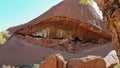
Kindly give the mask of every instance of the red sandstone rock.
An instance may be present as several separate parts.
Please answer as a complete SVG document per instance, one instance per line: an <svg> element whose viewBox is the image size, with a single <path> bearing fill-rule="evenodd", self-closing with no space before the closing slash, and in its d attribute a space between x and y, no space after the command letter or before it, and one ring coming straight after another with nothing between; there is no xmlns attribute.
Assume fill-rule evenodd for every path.
<svg viewBox="0 0 120 68"><path fill-rule="evenodd" d="M60 41L59 44L60 45L66 46L70 43L69 39L64 39Z"/></svg>
<svg viewBox="0 0 120 68"><path fill-rule="evenodd" d="M66 62L65 62L63 57L61 55L57 54L58 55L53 55L48 58L47 60L40 63L40 68L63 68L64 67Z"/></svg>
<svg viewBox="0 0 120 68"><path fill-rule="evenodd" d="M57 64L56 66L57 63L56 60L57 60L55 56L51 56L45 61L40 63L40 67L38 68L57 68Z"/></svg>
<svg viewBox="0 0 120 68"><path fill-rule="evenodd" d="M56 67L60 68L64 68L66 64L66 62L63 57L59 54L56 55L57 60L57 64L58 66Z"/></svg>
<svg viewBox="0 0 120 68"><path fill-rule="evenodd" d="M35 27L39 25L43 22L43 20L51 19L49 18L53 17L57 19L56 20L58 19L54 16L63 16L59 18L62 18L67 17L63 20L69 19L68 20L74 23L74 21L78 20L84 22L89 23L95 26L95 25L99 27L105 32L107 32L105 27L103 25L102 21L93 8L88 6L84 6L79 4L79 0L66 0L64 1L63 1L57 5L52 8L48 11L42 15L26 24L14 27L9 29L10 33L14 35L10 35L12 36L8 42L5 46L0 47L0 64L9 64L16 65L14 64L20 65L20 64L22 65L35 62L37 60L35 59L40 60L42 59L38 59L42 56L47 56L47 57L51 54L53 54L57 52L55 51L56 50L52 51L51 51L46 48L44 48L36 46L31 47L31 44L19 39L19 38L14 37L15 35L13 34L17 34L17 32L21 31L22 31L22 29L24 34L24 31L29 33L30 32L34 31L34 28L36 31L39 30L39 27ZM79 53L81 54L74 53L76 54L71 56L71 54L70 53L66 53L61 51L61 52L58 53L61 53L62 52L64 56L66 57L64 58L69 58L69 56L74 57L80 57L87 54L87 55L92 53L93 54L102 56L106 56L110 51L111 50L112 50L111 46L107 46L107 44L106 43L104 47L99 47L99 49L97 48L99 50L95 50L93 46L93 51L88 52L88 51L84 54ZM87 37L92 37L95 35L99 35L98 34L94 34L93 31L96 30L91 28L91 30L93 34ZM84 34L81 35L87 35L88 32L86 30ZM104 51L106 52L101 55L101 54L98 53L100 52L104 52ZM45 25L42 24L44 27L46 24ZM75 28L76 26L74 25L73 23L74 26ZM70 27L67 29L72 28ZM95 39L97 36L94 37ZM72 24L71 22L70 26L71 25ZM24 28L26 30L23 30ZM39 43L38 40L37 43ZM15 59L15 61L12 60ZM32 27L32 31L31 29ZM76 32L75 34L77 34ZM44 44L43 42L42 44ZM10 58L11 56L11 60ZM90 34L90 31L89 32ZM108 47L105 47L106 46ZM83 51L84 53L84 50ZM27 58L29 59L26 59ZM7 61L4 61L5 60ZM24 61L25 60L27 61Z"/></svg>
<svg viewBox="0 0 120 68"><path fill-rule="evenodd" d="M104 60L100 57L92 56L87 56L89 57L79 58L74 58L69 60L67 64L67 68L106 68L106 64Z"/></svg>
<svg viewBox="0 0 120 68"><path fill-rule="evenodd" d="M43 35L44 36L46 32L47 31L48 31L49 35L45 36L49 38L50 38L62 36L63 37L68 37L69 35L69 38L73 38L77 37L85 39L96 40L98 41L100 38L108 39L106 40L111 40L111 36L110 35L105 33L105 32L109 33L109 32L105 27L103 24L101 19L92 7L88 6L84 6L80 4L79 5L79 0L66 0L64 1L63 1L57 5L53 7L45 13L37 18L33 20L26 24L9 29L10 33L17 34L21 34L25 35L29 34L33 34L40 31L41 30L45 30L47 28L48 30L45 31ZM58 31L63 31L62 34ZM75 6L70 6L70 5L74 5Z"/></svg>
<svg viewBox="0 0 120 68"><path fill-rule="evenodd" d="M99 39L98 42L98 44L103 44L108 41L105 39Z"/></svg>
<svg viewBox="0 0 120 68"><path fill-rule="evenodd" d="M70 44L69 46L66 47L68 48L66 48L68 52L73 52L73 48Z"/></svg>

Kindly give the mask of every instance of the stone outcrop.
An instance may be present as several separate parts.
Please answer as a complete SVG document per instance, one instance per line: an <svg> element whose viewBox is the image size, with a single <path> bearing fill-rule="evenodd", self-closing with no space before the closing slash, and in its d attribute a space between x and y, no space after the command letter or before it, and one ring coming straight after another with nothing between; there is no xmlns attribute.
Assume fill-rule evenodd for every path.
<svg viewBox="0 0 120 68"><path fill-rule="evenodd" d="M40 68L63 68L64 67L66 63L64 59L61 55L57 54L58 55L53 55L48 58L47 60L40 63Z"/></svg>
<svg viewBox="0 0 120 68"><path fill-rule="evenodd" d="M78 58L74 58L69 60L67 64L67 68L106 68L106 64L104 60L100 57L92 56L87 56L89 57Z"/></svg>
<svg viewBox="0 0 120 68"><path fill-rule="evenodd" d="M40 68L106 68L106 64L103 58L96 56L91 56L80 58L73 58L67 61L64 60L62 56L58 54L57 55L53 55L49 57L45 62L44 60L41 64L40 62ZM67 65L66 63L67 62Z"/></svg>
<svg viewBox="0 0 120 68"><path fill-rule="evenodd" d="M75 39L73 38L78 37L80 39L85 39L94 40L98 41L100 39L111 40L111 36L105 33L100 29L94 26L89 23L84 22L77 20L75 20L75 19L62 16L55 16L53 17L52 17L49 19L44 20L39 23L38 24L28 28L29 27L26 27L19 31L17 31L17 34L26 35L41 36L45 38L62 38L60 37L71 39Z"/></svg>
<svg viewBox="0 0 120 68"><path fill-rule="evenodd" d="M115 49L119 60L120 62L120 0L107 0L109 1L105 0L95 0L100 8L103 14L103 18L105 26L111 31L112 39L112 40L114 44Z"/></svg>
<svg viewBox="0 0 120 68"><path fill-rule="evenodd" d="M109 31L105 28L102 22L102 20L96 12L94 8L89 6L86 6L79 4L79 0L65 0L61 2L60 3L53 7L49 10L40 16L26 24L21 25L16 27L14 27L8 30L13 34L17 34L26 35L31 34L37 36L35 35L39 36L39 35L44 37L47 38L66 37L64 38L75 39L73 38L78 37L80 40L81 38L84 39L94 40L98 41L100 39L111 40L111 36L109 35Z"/></svg>
<svg viewBox="0 0 120 68"><path fill-rule="evenodd" d="M80 21L89 23L99 28L105 32L108 33L110 32L107 30L102 22L102 20L93 7L87 6L88 5L83 5L79 4L79 0L64 0L62 1L58 4L50 8L48 11L36 18L26 24L21 25L19 26L13 27L9 29L12 34L13 32L13 34L19 30L21 30L26 27L27 29L32 28L33 28L34 25L36 25L44 20L49 19L52 17L56 16L60 16L72 18L76 20L79 20Z"/></svg>
<svg viewBox="0 0 120 68"><path fill-rule="evenodd" d="M58 52L64 52L65 50L72 53L75 51L81 50L83 49L79 49L81 45L82 44L74 45L74 42L71 46L71 44L69 44L69 41L63 42L59 44L53 41L52 41L47 40L53 38L59 37L57 38L65 37L65 39L67 39L71 41L71 38L73 41L76 37L80 39L80 40L84 40L93 41L104 44L106 42L110 40L111 40L111 36L109 35L109 31L107 30L103 24L103 22L99 15L96 12L94 8L86 5L86 6L79 4L79 0L63 0L58 4L52 7L48 11L36 18L29 22L25 24L10 28L9 30L11 34L11 36L10 41L14 36L18 38L16 39L18 40L22 38L24 38L22 40L28 43L27 46L32 45L32 46L36 45L40 45L39 47L45 46L50 47L51 50L57 49L54 51L59 50L61 50ZM20 46L25 45L26 45L26 43L20 42L16 42L16 40L12 39L11 43L6 45L18 45L19 44ZM90 43L91 44L87 44L87 46L85 47L93 45L95 45ZM28 35L31 35L35 37L33 38L29 37ZM45 36L45 40L38 40L39 39L43 38L42 37L44 38ZM42 41L50 41L48 42L50 43L44 42ZM23 37L18 37L18 35L20 35ZM30 48L32 49L28 52L32 51L33 48ZM39 54L45 54L43 53L39 52L41 53ZM80 57L78 56L74 55L77 57ZM16 44L13 44L14 42ZM52 44L51 42L52 42L54 43ZM51 44L50 45L50 46L47 45ZM33 40L36 39L37 39L37 40ZM18 46L14 46L16 47ZM34 54L36 54L35 52ZM49 55L48 53L47 55ZM39 59L38 57L37 59ZM83 45L84 47L84 44ZM58 46L59 45L61 46ZM64 46L66 47L63 47ZM40 60L41 62L41 59Z"/></svg>
<svg viewBox="0 0 120 68"><path fill-rule="evenodd" d="M53 54L59 53L63 55L65 59L67 59L77 57L77 58L88 55L98 55L103 57L108 56L107 54L111 51L113 50L112 44L108 44L103 42L105 41L104 39L107 39L107 42L110 39L109 32L105 27L102 22L102 20L98 15L95 10L95 9L89 6L86 6L79 4L79 0L63 0L63 1L56 5L46 12L40 16L29 22L25 24L10 28L11 29L7 29L10 31L11 35L10 39L8 40L6 44L0 47L0 64L17 65L23 65L36 62L37 61L43 61L48 57ZM47 46L49 43L46 45L46 43L39 43L42 41L36 40L38 41L31 39L31 37L27 36L27 34L33 35L40 31L40 30L44 31L41 33L45 34L43 35L45 38L46 34L44 32L47 30L49 31L50 30L45 28L47 27L51 29L52 31L50 34L48 33L47 37L49 38L49 34L52 38L53 37L51 33L58 32L59 35L59 31L62 32L62 35L64 37L71 39L72 38L70 37L75 38L76 36L83 39L96 40L100 43L104 43L104 44L96 44L95 46L91 46L94 44L89 44L85 47L78 52L80 53L69 53L61 49L61 51L54 50L54 49L41 46L36 46L39 44L43 45ZM67 51L72 52L73 49L70 44L70 47L66 48ZM63 42L59 44L65 45L65 47L69 45L66 45L70 43L66 42ZM51 44L50 47L53 47L57 44L55 43L56 44ZM47 65L47 63L45 61L42 66ZM20 35L22 36L21 38L16 36L16 35ZM55 59L53 58L52 62L56 61L56 57ZM25 40L21 39L26 37L27 39ZM45 41L52 42L50 41L46 39ZM35 38L34 36L34 39L41 39L39 38ZM52 27L50 26L54 26L54 28L50 28ZM26 41L26 40L30 40L29 39L32 41ZM59 46L55 48L58 49L59 47ZM62 29L62 31L60 30L58 28ZM33 43L38 43L36 44L31 44ZM55 28L57 28L57 32L56 30ZM79 34L79 30L81 30L80 32ZM37 36L35 37L39 37L41 36ZM37 34L40 35L40 33ZM61 35L56 36L60 36L62 36ZM78 46L75 47L78 48ZM53 63L56 64L56 63L57 62ZM105 59L108 60L110 59ZM102 39L100 39L101 37ZM16 61L13 61L14 60Z"/></svg>

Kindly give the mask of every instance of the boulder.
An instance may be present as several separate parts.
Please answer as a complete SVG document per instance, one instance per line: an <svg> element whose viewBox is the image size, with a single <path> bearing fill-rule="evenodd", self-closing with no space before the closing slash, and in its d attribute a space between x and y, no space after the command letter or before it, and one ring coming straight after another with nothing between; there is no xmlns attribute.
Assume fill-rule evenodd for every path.
<svg viewBox="0 0 120 68"><path fill-rule="evenodd" d="M88 57L79 58L75 58L68 60L68 62L66 68L106 68L106 64L103 58L96 56L86 56Z"/></svg>
<svg viewBox="0 0 120 68"><path fill-rule="evenodd" d="M51 55L47 60L40 63L40 68L63 68L64 67L66 62L65 62L63 57L59 54L55 54L57 55Z"/></svg>
<svg viewBox="0 0 120 68"><path fill-rule="evenodd" d="M66 62L63 57L59 54L58 54L56 55L55 55L57 59L57 66L58 64L57 68L64 68L66 64Z"/></svg>

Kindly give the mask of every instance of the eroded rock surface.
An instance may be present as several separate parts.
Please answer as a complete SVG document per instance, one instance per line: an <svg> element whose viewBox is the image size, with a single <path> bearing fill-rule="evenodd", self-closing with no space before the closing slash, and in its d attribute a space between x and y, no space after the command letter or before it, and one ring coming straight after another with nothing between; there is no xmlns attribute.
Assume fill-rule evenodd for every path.
<svg viewBox="0 0 120 68"><path fill-rule="evenodd" d="M69 39L75 39L73 38L78 37L80 39L86 39L99 41L97 40L102 39L111 40L111 36L105 33L100 29L88 23L77 20L71 18L60 16L55 16L53 17L52 17L49 19L44 20L39 23L38 24L33 26L34 25L27 27L26 27L16 32L16 34L27 35L29 35L38 36L36 37L41 36L45 38L61 38L61 37Z"/></svg>
<svg viewBox="0 0 120 68"><path fill-rule="evenodd" d="M58 54L50 56L47 60L40 63L40 68L64 68L64 67L66 63L64 59L60 54Z"/></svg>
<svg viewBox="0 0 120 68"><path fill-rule="evenodd" d="M81 58L74 58L67 60L69 61L65 61L63 57L61 55L57 54L58 55L53 55L49 57L45 62L44 60L41 64L40 62L40 68L106 68L106 64L103 58L96 56L89 56ZM67 62L67 65L66 63Z"/></svg>
<svg viewBox="0 0 120 68"><path fill-rule="evenodd" d="M78 58L74 58L69 60L67 64L67 68L106 68L106 64L104 60L105 59L100 58L102 57L91 56L87 56L89 57Z"/></svg>

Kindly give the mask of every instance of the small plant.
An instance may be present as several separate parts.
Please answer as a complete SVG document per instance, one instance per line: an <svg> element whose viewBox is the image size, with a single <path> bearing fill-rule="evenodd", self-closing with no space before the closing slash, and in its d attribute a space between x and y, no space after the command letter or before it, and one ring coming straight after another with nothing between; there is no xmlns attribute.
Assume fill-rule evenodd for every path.
<svg viewBox="0 0 120 68"><path fill-rule="evenodd" d="M9 31L1 31L0 34L0 44L4 44L6 42L6 38L9 38L10 36Z"/></svg>
<svg viewBox="0 0 120 68"><path fill-rule="evenodd" d="M120 63L118 63L118 64L113 67L115 68L120 68Z"/></svg>
<svg viewBox="0 0 120 68"><path fill-rule="evenodd" d="M83 5L88 5L92 6L92 2L89 0L80 0L79 3Z"/></svg>
<svg viewBox="0 0 120 68"><path fill-rule="evenodd" d="M28 64L28 65L16 66L5 65L1 65L1 67L0 68L40 68L39 65L40 64Z"/></svg>

